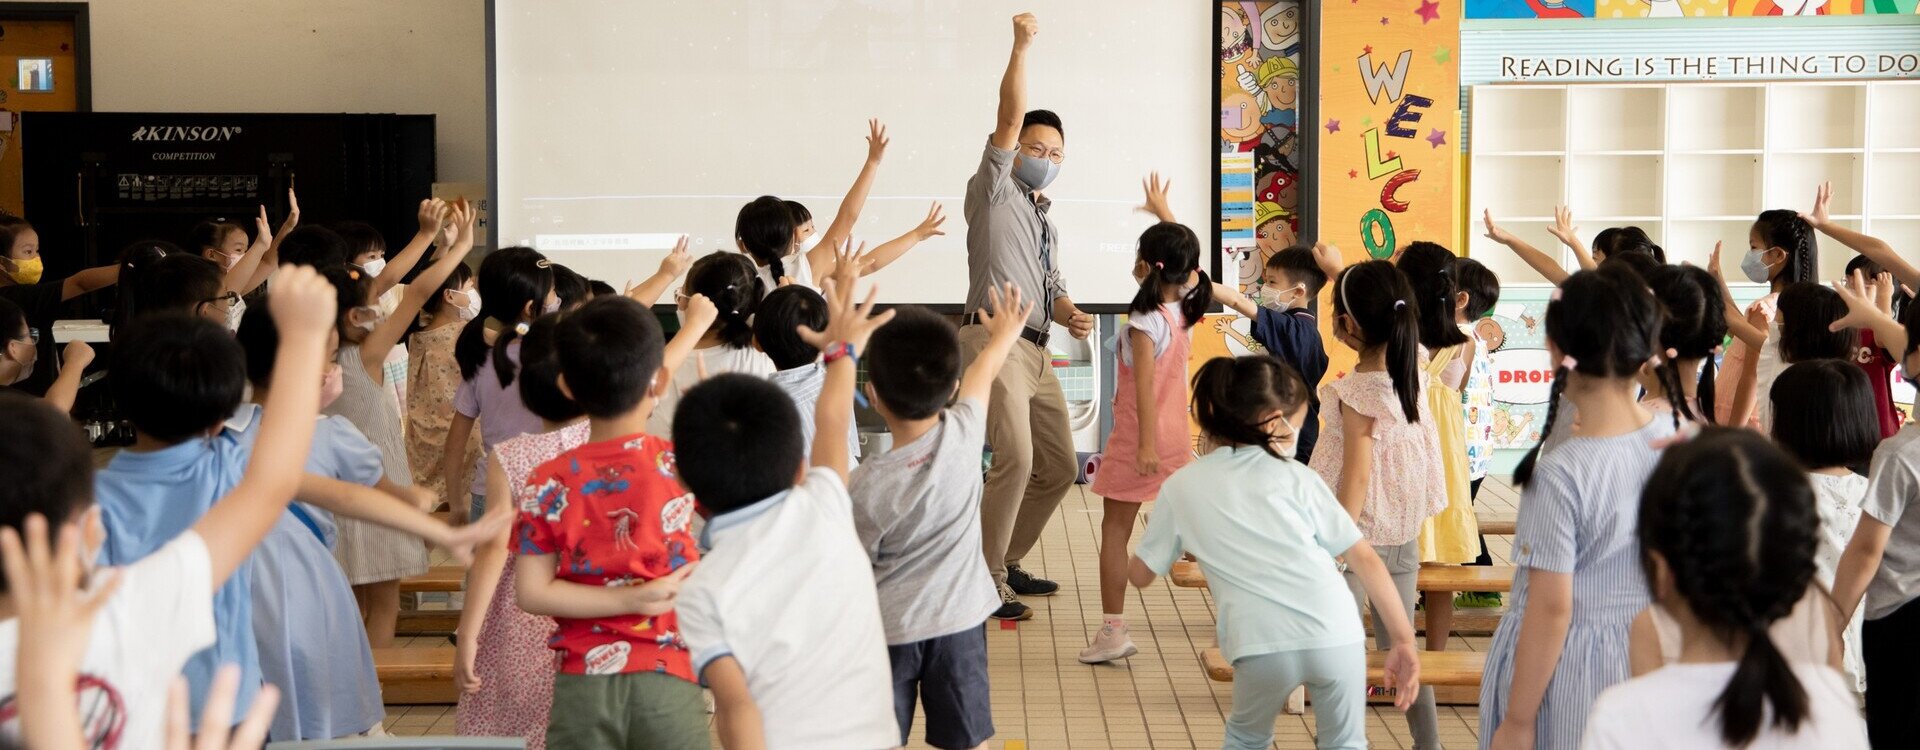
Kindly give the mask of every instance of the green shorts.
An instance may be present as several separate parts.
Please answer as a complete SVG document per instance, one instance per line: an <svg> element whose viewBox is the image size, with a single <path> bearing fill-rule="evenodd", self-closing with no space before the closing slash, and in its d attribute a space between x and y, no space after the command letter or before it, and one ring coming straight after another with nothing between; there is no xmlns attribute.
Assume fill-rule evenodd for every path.
<svg viewBox="0 0 1920 750"><path fill-rule="evenodd" d="M634 750L705 750L710 747L709 718L699 685L662 672L634 672L610 675L556 674L546 744L552 750L623 748Z"/></svg>

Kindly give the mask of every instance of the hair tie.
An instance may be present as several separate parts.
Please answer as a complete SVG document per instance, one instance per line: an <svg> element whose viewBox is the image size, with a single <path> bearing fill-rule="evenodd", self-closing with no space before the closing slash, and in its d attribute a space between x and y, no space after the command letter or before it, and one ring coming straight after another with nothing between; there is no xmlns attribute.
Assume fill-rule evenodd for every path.
<svg viewBox="0 0 1920 750"><path fill-rule="evenodd" d="M1393 309L1397 311L1405 308L1407 304L1405 300L1395 299Z"/></svg>
<svg viewBox="0 0 1920 750"><path fill-rule="evenodd" d="M1670 347L1665 350L1665 355L1668 360L1676 360L1679 358L1676 349Z"/></svg>
<svg viewBox="0 0 1920 750"><path fill-rule="evenodd" d="M1721 356L1724 352L1724 346L1716 345L1710 352L1715 356Z"/></svg>
<svg viewBox="0 0 1920 750"><path fill-rule="evenodd" d="M1562 296L1562 292L1560 288L1556 287L1550 294L1550 301L1557 302L1561 300Z"/></svg>
<svg viewBox="0 0 1920 750"><path fill-rule="evenodd" d="M1564 355L1560 363L1561 367L1570 371L1577 369L1578 364L1576 359L1570 355Z"/></svg>
<svg viewBox="0 0 1920 750"><path fill-rule="evenodd" d="M1164 270L1164 263L1157 261L1152 264L1157 269Z"/></svg>
<svg viewBox="0 0 1920 750"><path fill-rule="evenodd" d="M519 322L514 327L516 334L523 336L527 334L530 329L529 324L525 322Z"/></svg>

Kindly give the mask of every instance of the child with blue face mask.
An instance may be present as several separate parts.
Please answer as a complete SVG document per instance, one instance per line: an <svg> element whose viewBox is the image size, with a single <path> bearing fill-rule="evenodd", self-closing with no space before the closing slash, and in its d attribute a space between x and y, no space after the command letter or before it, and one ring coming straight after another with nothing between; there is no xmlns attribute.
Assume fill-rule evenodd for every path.
<svg viewBox="0 0 1920 750"><path fill-rule="evenodd" d="M1311 248L1296 246L1279 251L1267 260L1262 270L1262 284L1253 299L1227 284L1213 283L1213 300L1253 320L1249 330L1252 339L1281 361L1295 368L1306 382L1310 394L1315 393L1328 368L1328 359L1317 319L1309 308L1329 278L1337 276L1344 266L1337 248L1323 242ZM1298 445L1298 459L1303 463L1310 460L1319 433L1318 404L1311 396Z"/></svg>

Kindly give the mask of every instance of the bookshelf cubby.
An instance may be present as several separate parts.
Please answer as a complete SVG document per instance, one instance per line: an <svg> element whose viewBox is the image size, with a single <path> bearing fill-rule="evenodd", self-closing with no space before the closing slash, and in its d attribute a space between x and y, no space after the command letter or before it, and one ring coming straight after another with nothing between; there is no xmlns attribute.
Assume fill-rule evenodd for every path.
<svg viewBox="0 0 1920 750"><path fill-rule="evenodd" d="M1639 225L1664 247L1671 261L1704 265L1716 241L1724 244L1723 269L1735 281L1753 217L1771 207L1806 211L1821 180L1834 182L1834 220L1887 240L1903 252L1920 251L1920 191L1911 181L1920 171L1920 119L1920 81L1844 81L1515 84L1474 86L1469 206L1475 226L1467 251L1501 275L1504 283L1538 283L1544 281L1508 251L1479 235L1480 211L1490 209L1503 226L1572 267L1573 260L1549 234L1554 205L1569 204L1585 239L1610 226ZM1826 279L1839 279L1852 251L1821 237L1821 272Z"/></svg>

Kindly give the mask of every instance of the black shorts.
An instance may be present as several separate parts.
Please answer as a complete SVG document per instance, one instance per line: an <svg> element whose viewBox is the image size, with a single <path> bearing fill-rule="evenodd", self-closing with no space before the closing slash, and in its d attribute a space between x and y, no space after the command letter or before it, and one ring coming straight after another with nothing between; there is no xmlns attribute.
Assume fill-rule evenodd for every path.
<svg viewBox="0 0 1920 750"><path fill-rule="evenodd" d="M900 728L902 746L907 743L914 715L916 700L926 708L926 744L945 750L961 750L981 744L993 736L985 630L982 626L939 637L888 647L892 670L896 713Z"/></svg>

